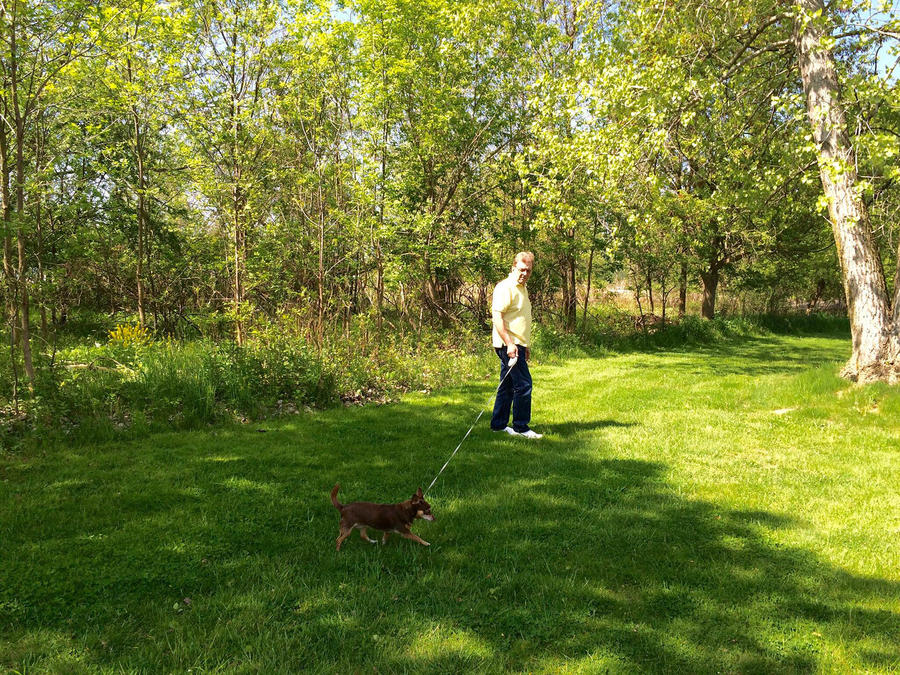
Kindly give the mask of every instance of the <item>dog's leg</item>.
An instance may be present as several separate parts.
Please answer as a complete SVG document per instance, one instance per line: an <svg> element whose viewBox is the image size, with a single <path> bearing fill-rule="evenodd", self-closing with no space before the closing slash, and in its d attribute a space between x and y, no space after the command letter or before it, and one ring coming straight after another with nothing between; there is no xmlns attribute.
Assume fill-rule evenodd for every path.
<svg viewBox="0 0 900 675"><path fill-rule="evenodd" d="M382 545L386 544L389 536L389 532L385 531L382 538L381 543Z"/></svg>
<svg viewBox="0 0 900 675"><path fill-rule="evenodd" d="M411 532L400 532L399 534L403 537L417 542L421 544L426 546L430 546L430 544Z"/></svg>
<svg viewBox="0 0 900 675"><path fill-rule="evenodd" d="M352 528L347 528L341 523L340 529L339 536L336 541L336 550L339 551L343 542L352 532Z"/></svg>
<svg viewBox="0 0 900 675"><path fill-rule="evenodd" d="M367 533L367 529L366 527L362 527L361 529L360 527L360 537L364 540L368 542L373 544L377 544L377 542L376 541L369 538Z"/></svg>

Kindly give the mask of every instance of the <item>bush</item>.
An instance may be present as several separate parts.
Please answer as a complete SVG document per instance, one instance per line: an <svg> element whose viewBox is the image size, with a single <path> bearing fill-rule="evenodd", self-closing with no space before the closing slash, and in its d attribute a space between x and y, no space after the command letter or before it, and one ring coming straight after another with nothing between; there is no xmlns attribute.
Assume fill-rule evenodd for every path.
<svg viewBox="0 0 900 675"><path fill-rule="evenodd" d="M849 337L850 331L849 319L844 316L838 316L826 313L814 313L810 314L762 315L750 317L754 324L774 333L793 334L820 334L845 335Z"/></svg>
<svg viewBox="0 0 900 675"><path fill-rule="evenodd" d="M105 343L81 344L60 349L51 362L49 355L35 352L38 377L33 398L0 408L0 440L6 447L54 435L87 440L100 440L155 430L192 428L237 419L253 419L294 412L303 407L391 400L397 394L414 389L427 391L450 384L458 384L490 372L496 366L486 331L474 329L399 331L382 335L378 344L372 342L373 326L361 319L345 334L330 336L320 351L295 334L292 326L280 322L255 327L249 342L241 347L231 342L164 340L155 341L143 330L124 324L102 329L110 337ZM701 345L773 332L848 333L848 320L825 315L793 316L728 317L709 321L692 317L644 329L632 315L612 307L593 307L589 323L576 335L558 329L549 323L535 323L532 343L540 359L572 358L600 349L631 350ZM0 350L0 387L12 391L11 368L8 350Z"/></svg>
<svg viewBox="0 0 900 675"><path fill-rule="evenodd" d="M804 334L849 334L849 324L847 318L824 314L798 315L760 315L720 317L710 320L694 316L686 316L679 319L667 319L667 324L656 323L642 328L634 315L611 307L600 307L591 312L591 320L579 333L582 341L587 345L620 350L707 345L726 340L745 338L771 333ZM554 331L545 328L540 335L545 339Z"/></svg>
<svg viewBox="0 0 900 675"><path fill-rule="evenodd" d="M155 340L139 329L122 324L109 330L106 344L83 344L58 351L51 366L45 356L37 369L40 375L35 396L21 405L26 414L4 414L0 438L7 447L25 435L95 441L165 429L186 429L236 419L254 419L297 411L306 405L322 407L343 402L387 401L397 394L412 389L427 390L466 379L485 370L482 361L490 355L483 334L430 332L389 335L379 345L360 350L357 336L330 340L320 352L302 339L282 330L256 330L250 342L240 347L232 342ZM472 352L470 346L477 341L485 346Z"/></svg>
<svg viewBox="0 0 900 675"><path fill-rule="evenodd" d="M687 316L676 322L667 324L650 333L634 335L635 342L649 346L660 347L670 347L711 344L724 340L759 335L762 331L753 322L741 317L719 318L708 320L693 316Z"/></svg>
<svg viewBox="0 0 900 675"><path fill-rule="evenodd" d="M438 331L427 328L420 333L398 333L386 334L377 346L370 346L369 351L356 349L362 342L353 334L348 341L335 342L328 348L326 357L334 366L342 401L361 402L367 400L387 400L396 394L415 389L428 390L449 384L462 382L485 370L484 361L492 356L489 345L490 336L471 330Z"/></svg>

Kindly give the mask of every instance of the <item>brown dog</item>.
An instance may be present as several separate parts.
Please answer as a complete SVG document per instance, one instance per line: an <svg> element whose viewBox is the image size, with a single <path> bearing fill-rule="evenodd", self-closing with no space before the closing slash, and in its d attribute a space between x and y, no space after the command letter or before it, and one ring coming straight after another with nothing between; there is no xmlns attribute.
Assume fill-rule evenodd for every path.
<svg viewBox="0 0 900 675"><path fill-rule="evenodd" d="M331 493L331 501L341 514L339 534L336 543L337 550L354 529L359 529L361 538L373 544L378 543L368 537L367 527L383 531L382 544L386 543L390 533L398 533L403 537L417 542L426 546L430 544L411 532L410 528L415 519L420 518L430 521L434 520L430 505L424 498L421 487L409 500L395 504L379 504L364 502L355 502L343 505L336 499L340 486L336 484Z"/></svg>

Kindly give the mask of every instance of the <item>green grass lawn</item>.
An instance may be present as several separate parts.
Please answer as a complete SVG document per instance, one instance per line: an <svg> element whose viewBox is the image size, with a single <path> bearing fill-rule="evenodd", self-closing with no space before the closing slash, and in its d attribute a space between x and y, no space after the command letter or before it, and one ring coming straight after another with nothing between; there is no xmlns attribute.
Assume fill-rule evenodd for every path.
<svg viewBox="0 0 900 675"><path fill-rule="evenodd" d="M334 482L342 483L341 500L399 501L430 482L492 393L494 377L430 395L411 395L395 405L335 409L234 429L158 435L143 441L0 456L0 669L24 672L300 672L760 672L890 672L900 668L900 391L883 387L853 388L834 375L850 349L845 338L767 337L696 349L535 361L534 427L547 435L539 443L491 433L483 418L429 494L437 521L413 527L432 547L395 538L382 548L353 537L335 552L338 517L327 495Z"/></svg>

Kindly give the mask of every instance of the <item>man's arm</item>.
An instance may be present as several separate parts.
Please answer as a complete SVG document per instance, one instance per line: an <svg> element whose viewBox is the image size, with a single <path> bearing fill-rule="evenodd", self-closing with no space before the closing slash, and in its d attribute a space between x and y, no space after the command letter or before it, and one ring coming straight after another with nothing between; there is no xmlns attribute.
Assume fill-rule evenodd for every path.
<svg viewBox="0 0 900 675"><path fill-rule="evenodd" d="M492 312L492 324L507 347L507 354L510 359L518 357L518 350L514 341L507 331L503 318L503 313L494 309Z"/></svg>

